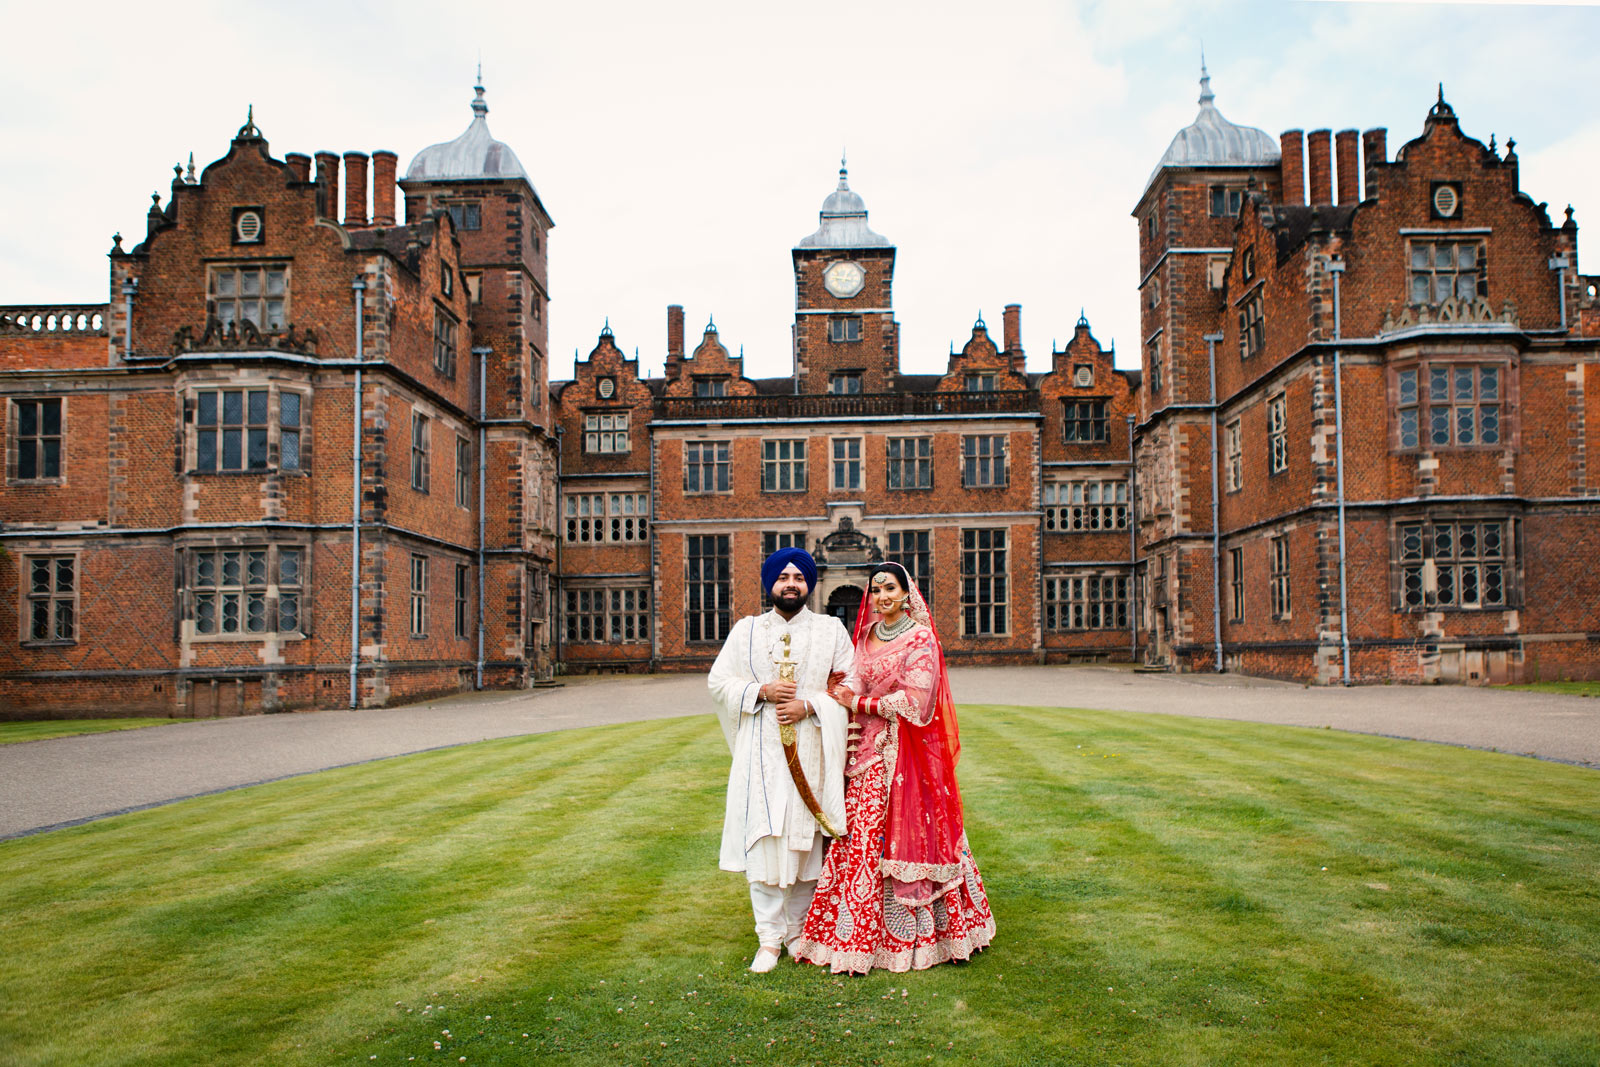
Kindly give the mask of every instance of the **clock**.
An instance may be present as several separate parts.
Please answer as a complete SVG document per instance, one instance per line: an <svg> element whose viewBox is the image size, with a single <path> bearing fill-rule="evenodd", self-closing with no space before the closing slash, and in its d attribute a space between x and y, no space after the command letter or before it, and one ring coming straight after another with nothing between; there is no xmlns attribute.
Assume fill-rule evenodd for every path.
<svg viewBox="0 0 1600 1067"><path fill-rule="evenodd" d="M598 393L601 399L608 399L612 397L615 387L614 380L609 378L601 378L598 382Z"/></svg>
<svg viewBox="0 0 1600 1067"><path fill-rule="evenodd" d="M824 273L824 283L828 292L837 298L848 298L857 295L862 289L865 275L862 267L854 262L842 261L829 265Z"/></svg>

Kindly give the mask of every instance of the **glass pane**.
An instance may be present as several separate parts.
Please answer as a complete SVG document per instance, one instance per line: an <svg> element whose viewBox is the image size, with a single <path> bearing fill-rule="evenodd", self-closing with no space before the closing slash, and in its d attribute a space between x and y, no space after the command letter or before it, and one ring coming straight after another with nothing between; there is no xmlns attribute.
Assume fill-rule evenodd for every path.
<svg viewBox="0 0 1600 1067"><path fill-rule="evenodd" d="M1456 605L1455 569L1449 565L1438 569L1436 602L1441 605Z"/></svg>
<svg viewBox="0 0 1600 1067"><path fill-rule="evenodd" d="M221 628L223 633L237 633L239 629L239 599L237 594L224 594L222 598L222 613Z"/></svg>
<svg viewBox="0 0 1600 1067"><path fill-rule="evenodd" d="M196 629L199 634L211 634L216 632L216 609L214 601L210 597L200 598L196 605Z"/></svg>
<svg viewBox="0 0 1600 1067"><path fill-rule="evenodd" d="M1417 381L1417 372L1413 370L1405 370L1398 373L1397 378L1399 401L1403 405L1416 403L1418 398Z"/></svg>
<svg viewBox="0 0 1600 1067"><path fill-rule="evenodd" d="M1487 444L1496 444L1500 441L1498 417L1499 411L1498 406L1488 405L1480 408L1480 443Z"/></svg>
<svg viewBox="0 0 1600 1067"><path fill-rule="evenodd" d="M74 561L70 559L58 559L55 565L55 591L63 593L73 592L74 586Z"/></svg>
<svg viewBox="0 0 1600 1067"><path fill-rule="evenodd" d="M1413 275L1411 282L1411 303L1423 304L1428 302L1430 290L1430 280L1428 275Z"/></svg>
<svg viewBox="0 0 1600 1067"><path fill-rule="evenodd" d="M18 444L17 478L24 480L31 479L38 477L38 455L35 447L36 441L23 439Z"/></svg>
<svg viewBox="0 0 1600 1067"><path fill-rule="evenodd" d="M215 585L216 566L215 557L209 553L196 556L195 583L197 587L211 587Z"/></svg>
<svg viewBox="0 0 1600 1067"><path fill-rule="evenodd" d="M1453 555L1453 527L1448 524L1443 524L1434 528L1434 556L1438 559L1450 559Z"/></svg>
<svg viewBox="0 0 1600 1067"><path fill-rule="evenodd" d="M222 468L226 470L237 470L242 468L242 433L239 429L222 431L223 441L223 449Z"/></svg>
<svg viewBox="0 0 1600 1067"><path fill-rule="evenodd" d="M1411 246L1411 267L1416 270L1426 270L1430 267L1429 245L1419 241Z"/></svg>
<svg viewBox="0 0 1600 1067"><path fill-rule="evenodd" d="M246 580L248 585L266 585L266 552L262 550L254 550L246 553Z"/></svg>
<svg viewBox="0 0 1600 1067"><path fill-rule="evenodd" d="M58 477L60 473L60 455L61 441L53 438L42 440L42 464L38 474L43 477Z"/></svg>
<svg viewBox="0 0 1600 1067"><path fill-rule="evenodd" d="M1401 528L1401 559L1422 559L1422 529L1420 525L1406 525Z"/></svg>
<svg viewBox="0 0 1600 1067"><path fill-rule="evenodd" d="M300 468L300 436L298 431L286 431L282 434L281 443L281 468L294 470Z"/></svg>
<svg viewBox="0 0 1600 1067"><path fill-rule="evenodd" d="M284 301L280 299L270 299L265 302L266 310L266 317L265 328L269 330L277 330L282 329L284 316Z"/></svg>
<svg viewBox="0 0 1600 1067"><path fill-rule="evenodd" d="M249 469L264 469L267 464L267 432L265 428L249 429Z"/></svg>
<svg viewBox="0 0 1600 1067"><path fill-rule="evenodd" d="M1471 367L1457 367L1454 375L1455 391L1455 399L1469 401L1473 399L1474 374Z"/></svg>
<svg viewBox="0 0 1600 1067"><path fill-rule="evenodd" d="M1455 247L1452 243L1442 242L1435 249L1435 269L1442 271L1454 269L1455 259L1454 251Z"/></svg>
<svg viewBox="0 0 1600 1067"><path fill-rule="evenodd" d="M1417 413L1414 408L1400 411L1399 415L1400 433L1400 444L1402 448L1414 448L1418 443L1418 430Z"/></svg>
<svg viewBox="0 0 1600 1067"><path fill-rule="evenodd" d="M23 436L35 436L38 432L38 405L32 402L19 402L17 406L18 418L18 433Z"/></svg>
<svg viewBox="0 0 1600 1067"><path fill-rule="evenodd" d="M1434 275L1434 302L1441 302L1447 299L1452 295L1453 285L1453 276L1444 274Z"/></svg>
<svg viewBox="0 0 1600 1067"><path fill-rule="evenodd" d="M246 632L257 633L264 632L266 616L265 607L265 597L261 594L253 594L246 599Z"/></svg>
<svg viewBox="0 0 1600 1067"><path fill-rule="evenodd" d="M1479 370L1479 398L1483 400L1495 400L1499 398L1499 377L1498 368L1484 367Z"/></svg>
<svg viewBox="0 0 1600 1067"><path fill-rule="evenodd" d="M49 593L51 585L51 561L47 559L36 559L32 561L31 574L31 591L35 593Z"/></svg>
<svg viewBox="0 0 1600 1067"><path fill-rule="evenodd" d="M1475 268L1477 256L1477 246L1472 243L1468 243L1457 246L1458 268L1463 271L1470 271Z"/></svg>
<svg viewBox="0 0 1600 1067"><path fill-rule="evenodd" d="M226 328L235 322L237 315L237 306L233 301L228 301L217 304L216 309L217 318L222 327Z"/></svg>
<svg viewBox="0 0 1600 1067"><path fill-rule="evenodd" d="M271 296L282 296L285 291L285 272L281 270L268 270L267 275L267 293Z"/></svg>
<svg viewBox="0 0 1600 1067"><path fill-rule="evenodd" d="M1455 409L1455 415L1457 443L1463 445L1475 444L1475 408L1468 406Z"/></svg>
<svg viewBox="0 0 1600 1067"><path fill-rule="evenodd" d="M217 420L217 397L215 393L205 392L198 395L197 423L202 426L215 425Z"/></svg>
<svg viewBox="0 0 1600 1067"><path fill-rule="evenodd" d="M199 471L214 471L216 467L216 430L200 431L197 437L197 447L196 466Z"/></svg>
<svg viewBox="0 0 1600 1067"><path fill-rule="evenodd" d="M279 596L279 618L278 631L283 632L295 632L299 630L298 596L293 594Z"/></svg>
<svg viewBox="0 0 1600 1067"><path fill-rule="evenodd" d="M1503 528L1501 523L1485 523L1482 528L1482 550L1484 558L1499 558L1503 551Z"/></svg>
<svg viewBox="0 0 1600 1067"><path fill-rule="evenodd" d="M1477 558L1478 552L1478 529L1476 525L1468 523L1460 526L1457 539L1457 549L1460 558L1465 559Z"/></svg>
<svg viewBox="0 0 1600 1067"><path fill-rule="evenodd" d="M1429 396L1431 401L1446 402L1449 398L1449 370L1445 368L1431 368L1429 375Z"/></svg>
<svg viewBox="0 0 1600 1067"><path fill-rule="evenodd" d="M243 423L244 401L244 394L239 391L228 391L223 394L223 414L222 421L226 424L236 425Z"/></svg>
<svg viewBox="0 0 1600 1067"><path fill-rule="evenodd" d="M241 569L241 557L239 552L235 551L221 553L222 568L221 579L222 585L235 586L240 585Z"/></svg>
<svg viewBox="0 0 1600 1067"><path fill-rule="evenodd" d="M213 274L214 291L217 296L232 296L235 291L235 276L232 270L223 270Z"/></svg>
<svg viewBox="0 0 1600 1067"><path fill-rule="evenodd" d="M43 433L47 435L59 435L60 431L61 401L44 401L40 403Z"/></svg>
<svg viewBox="0 0 1600 1067"><path fill-rule="evenodd" d="M1462 566L1460 574L1460 602L1465 605L1478 603L1479 599L1479 572L1477 566Z"/></svg>
<svg viewBox="0 0 1600 1067"><path fill-rule="evenodd" d="M1466 302L1476 300L1476 279L1468 273L1456 276L1455 286L1456 290L1455 294L1457 299Z"/></svg>
<svg viewBox="0 0 1600 1067"><path fill-rule="evenodd" d="M1439 446L1447 446L1450 442L1449 419L1450 409L1441 407L1430 410L1430 440L1432 444Z"/></svg>
<svg viewBox="0 0 1600 1067"><path fill-rule="evenodd" d="M54 602L55 612L55 623L53 637L59 640L71 640L74 635L74 606L72 600L58 600Z"/></svg>
<svg viewBox="0 0 1600 1067"><path fill-rule="evenodd" d="M253 425L262 425L268 421L268 392L256 390L248 392L248 401L249 423Z"/></svg>
<svg viewBox="0 0 1600 1067"><path fill-rule="evenodd" d="M1486 565L1483 569L1482 577L1483 581L1482 600L1483 604L1504 604L1505 598L1502 567L1498 565Z"/></svg>
<svg viewBox="0 0 1600 1067"><path fill-rule="evenodd" d="M261 286L261 275L259 270L243 270L239 271L240 292L242 296L249 297L259 296Z"/></svg>

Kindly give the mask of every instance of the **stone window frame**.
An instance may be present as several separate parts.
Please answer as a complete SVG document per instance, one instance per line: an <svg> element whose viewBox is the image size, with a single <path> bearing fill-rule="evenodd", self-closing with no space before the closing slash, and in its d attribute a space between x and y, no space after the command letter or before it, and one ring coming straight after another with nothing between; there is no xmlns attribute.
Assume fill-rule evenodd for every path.
<svg viewBox="0 0 1600 1067"><path fill-rule="evenodd" d="M1149 365L1149 375L1150 389L1152 393L1160 393L1162 386L1162 354L1161 341L1162 331L1158 330L1145 344L1146 357Z"/></svg>
<svg viewBox="0 0 1600 1067"><path fill-rule="evenodd" d="M894 436L885 438L885 490L895 492L933 489L935 480L932 435ZM912 474L911 484L907 484L906 473L909 464ZM906 455L907 443L911 443L912 455Z"/></svg>
<svg viewBox="0 0 1600 1067"><path fill-rule="evenodd" d="M293 269L290 260L244 259L208 263L206 267L205 288L206 319L215 319L224 330L231 326L237 329L244 321L250 321L261 335L281 333L292 320ZM251 295L244 294L246 274L259 273L258 293ZM257 316L268 321L256 322L244 313L244 305L255 303ZM281 273L281 293L272 293L273 272ZM279 321L275 325L270 321L271 307L275 297L279 305L278 310ZM220 280L227 275L232 281L226 286Z"/></svg>
<svg viewBox="0 0 1600 1067"><path fill-rule="evenodd" d="M455 503L457 507L470 510L472 506L471 477L473 470L471 440L466 436L457 432L455 454Z"/></svg>
<svg viewBox="0 0 1600 1067"><path fill-rule="evenodd" d="M902 529L886 531L886 557L902 564L913 583L917 585L931 611L934 602L933 585L934 535L931 529Z"/></svg>
<svg viewBox="0 0 1600 1067"><path fill-rule="evenodd" d="M965 374L965 392L994 392L997 387L997 371L974 371Z"/></svg>
<svg viewBox="0 0 1600 1067"><path fill-rule="evenodd" d="M863 372L858 369L846 369L831 373L828 385L828 395L837 396L855 396L862 395L864 391Z"/></svg>
<svg viewBox="0 0 1600 1067"><path fill-rule="evenodd" d="M1255 287L1239 299L1235 304L1239 309L1237 313L1239 355L1241 360L1247 360L1261 353L1265 346L1264 306L1263 285L1258 283Z"/></svg>
<svg viewBox="0 0 1600 1067"><path fill-rule="evenodd" d="M1131 518L1127 478L1077 478L1046 481L1041 488L1046 533L1066 534L1118 532L1126 531Z"/></svg>
<svg viewBox="0 0 1600 1067"><path fill-rule="evenodd" d="M565 643L618 645L647 643L650 639L651 614L649 585L636 582L595 586L568 586L564 588L562 625Z"/></svg>
<svg viewBox="0 0 1600 1067"><path fill-rule="evenodd" d="M477 231L482 229L482 202L478 200L460 200L444 204L445 208L450 215L455 229L459 231Z"/></svg>
<svg viewBox="0 0 1600 1067"><path fill-rule="evenodd" d="M725 375L692 375L692 395L699 399L724 398L728 396L729 377Z"/></svg>
<svg viewBox="0 0 1600 1067"><path fill-rule="evenodd" d="M1269 583L1271 616L1274 620L1287 621L1292 617L1292 593L1289 536L1287 532L1269 538Z"/></svg>
<svg viewBox="0 0 1600 1067"><path fill-rule="evenodd" d="M648 541L650 520L650 505L648 492L607 490L563 493L563 540L569 544L598 544L605 543L636 544Z"/></svg>
<svg viewBox="0 0 1600 1067"><path fill-rule="evenodd" d="M1009 462L1010 434L1002 433L963 434L961 439L962 485L963 489L1001 489L1009 487L1010 466ZM982 445L987 441L987 451Z"/></svg>
<svg viewBox="0 0 1600 1067"><path fill-rule="evenodd" d="M1128 629L1131 606L1129 575L1125 572L1107 571L1084 571L1059 575L1047 575L1044 579L1044 616L1042 621L1044 632L1057 633L1116 631Z"/></svg>
<svg viewBox="0 0 1600 1067"><path fill-rule="evenodd" d="M762 493L786 494L807 492L809 483L807 449L808 439L804 437L792 438L765 438L761 439L762 455L762 470L760 488ZM784 487L785 476L789 486Z"/></svg>
<svg viewBox="0 0 1600 1067"><path fill-rule="evenodd" d="M8 484L31 486L61 485L66 483L66 443L69 406L67 396L12 396L8 406L7 421L6 479ZM21 405L39 405L34 417L35 433L24 436L21 431ZM34 476L24 476L21 472L25 442L33 442ZM41 460L49 455L48 444L52 440L55 444L55 474L40 473L43 467ZM56 404L55 415L55 434L45 432L45 405Z"/></svg>
<svg viewBox="0 0 1600 1067"><path fill-rule="evenodd" d="M729 440L696 440L683 442L684 495L718 495L731 494L733 490L731 455L732 447Z"/></svg>
<svg viewBox="0 0 1600 1067"><path fill-rule="evenodd" d="M1287 395L1285 390L1269 396L1266 401L1267 425L1267 454L1269 475L1278 475L1287 471L1289 462L1287 423Z"/></svg>
<svg viewBox="0 0 1600 1067"><path fill-rule="evenodd" d="M719 644L725 640L732 624L731 562L731 537L727 534L685 535L684 549L685 641L689 644Z"/></svg>
<svg viewBox="0 0 1600 1067"><path fill-rule="evenodd" d="M309 475L307 434L313 393L310 384L238 378L227 380L208 380L185 383L181 395L184 424L185 472L190 475L255 476L268 472ZM227 435L230 429L239 433L240 466L223 467L227 454ZM225 421L227 414L227 394L241 394L241 421ZM261 431L263 461L259 466L251 464L252 431ZM202 438L214 434L212 448L213 465L209 468L201 467ZM265 418L257 421L251 410L251 394L265 393ZM296 398L295 425L285 426L284 397ZM212 395L213 422L203 423L206 395ZM286 439L294 441L293 447L285 447ZM292 463L284 463L292 454Z"/></svg>
<svg viewBox="0 0 1600 1067"><path fill-rule="evenodd" d="M864 485L864 438L860 436L829 437L830 474L829 487L831 491L860 491ZM841 456L841 446L845 446L845 454ZM853 455L849 454L851 445L853 445Z"/></svg>
<svg viewBox="0 0 1600 1067"><path fill-rule="evenodd" d="M1242 490L1244 483L1242 428L1242 417L1236 417L1224 425L1223 432L1224 455L1225 489L1228 493L1236 493Z"/></svg>
<svg viewBox="0 0 1600 1067"><path fill-rule="evenodd" d="M1405 243L1405 288L1403 299L1407 305L1437 307L1449 298L1471 304L1488 297L1487 238L1483 232L1441 232L1407 235ZM1471 266L1461 266L1462 250L1469 247L1472 251ZM1443 264L1440 253L1447 246L1450 250L1447 264ZM1440 294L1440 282L1446 279L1447 292ZM1425 299L1419 299L1419 282L1425 290ZM1463 283L1469 283L1470 292L1463 292Z"/></svg>
<svg viewBox="0 0 1600 1067"><path fill-rule="evenodd" d="M1220 183L1209 185L1207 192L1208 216L1215 218L1237 218L1243 206L1245 189L1239 186Z"/></svg>
<svg viewBox="0 0 1600 1067"><path fill-rule="evenodd" d="M860 342L862 338L862 315L834 315L829 318L829 342L835 344Z"/></svg>
<svg viewBox="0 0 1600 1067"><path fill-rule="evenodd" d="M1075 445L1101 445L1109 443L1109 397L1085 397L1069 396L1063 398L1063 439L1065 443ZM1074 432L1090 434L1088 436L1074 436Z"/></svg>
<svg viewBox="0 0 1600 1067"><path fill-rule="evenodd" d="M409 576L409 636L415 639L428 637L429 613L429 558L426 554L412 553L410 557Z"/></svg>
<svg viewBox="0 0 1600 1067"><path fill-rule="evenodd" d="M411 411L410 469L410 487L415 491L425 494L430 493L431 469L431 426L432 418L424 412L415 409Z"/></svg>
<svg viewBox="0 0 1600 1067"><path fill-rule="evenodd" d="M17 553L22 557L18 572L19 609L18 614L18 630L19 644L24 647L65 647L77 644L81 626L82 552L76 549L61 551L26 551ZM45 609L44 620L50 635L45 637L34 637L32 627L35 614L40 605ZM36 587L36 569L41 563L45 568L45 580L42 588ZM61 589L62 564L66 564L71 589ZM70 636L59 636L64 607L66 614L65 621L70 627Z"/></svg>
<svg viewBox="0 0 1600 1067"><path fill-rule="evenodd" d="M464 640L470 637L472 614L470 610L471 576L471 568L469 564L457 562L454 567L454 609L455 637L459 640Z"/></svg>
<svg viewBox="0 0 1600 1067"><path fill-rule="evenodd" d="M1503 354L1480 358L1420 358L1397 362L1388 369L1393 424L1390 447L1399 452L1499 450L1515 447L1515 380L1513 374L1514 363ZM1461 443L1462 414L1470 412L1472 441ZM1460 395L1460 375L1470 376L1471 397ZM1438 442L1440 411L1447 442ZM1445 375L1443 397L1435 387L1440 374ZM1494 389L1486 391L1487 372L1493 372Z"/></svg>
<svg viewBox="0 0 1600 1067"><path fill-rule="evenodd" d="M436 302L434 306L433 357L433 366L435 371L449 379L454 380L456 376L459 328L459 321L453 312Z"/></svg>
<svg viewBox="0 0 1600 1067"><path fill-rule="evenodd" d="M631 453L631 409L584 411L584 453L591 455L617 455Z"/></svg>
<svg viewBox="0 0 1600 1067"><path fill-rule="evenodd" d="M1438 612L1469 613L1502 612L1522 608L1520 523L1516 516L1504 513L1459 512L1452 510L1398 515L1391 519L1392 606L1398 614L1420 614ZM1439 556L1441 530L1447 530L1445 556ZM1500 599L1486 598L1482 593L1498 586ZM1467 589L1476 589L1479 595L1470 602L1465 596ZM1441 589L1448 589L1447 599L1441 599ZM1470 539L1462 536L1465 530L1471 530Z"/></svg>
<svg viewBox="0 0 1600 1067"><path fill-rule="evenodd" d="M179 572L181 576L181 623L186 639L197 642L242 642L303 639L311 633L308 615L311 604L311 545L309 541L268 539L259 541L217 540L186 542L179 549ZM252 606L258 606L260 627L252 628ZM260 558L260 576L252 575L253 555ZM229 574L229 556L233 556L234 575ZM231 613L235 629L228 628Z"/></svg>
<svg viewBox="0 0 1600 1067"><path fill-rule="evenodd" d="M1244 621L1245 605L1243 563L1243 547L1230 547L1229 555L1230 613L1229 622L1240 622Z"/></svg>
<svg viewBox="0 0 1600 1067"><path fill-rule="evenodd" d="M1008 528L1003 527L962 527L961 532L961 573L962 591L960 632L963 637L998 638L1009 636L1010 630L1008 553L1010 549Z"/></svg>

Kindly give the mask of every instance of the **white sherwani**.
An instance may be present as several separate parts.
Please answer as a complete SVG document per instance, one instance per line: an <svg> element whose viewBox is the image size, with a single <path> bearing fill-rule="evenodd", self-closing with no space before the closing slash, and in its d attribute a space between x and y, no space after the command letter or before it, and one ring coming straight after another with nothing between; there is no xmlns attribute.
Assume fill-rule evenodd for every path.
<svg viewBox="0 0 1600 1067"><path fill-rule="evenodd" d="M774 611L741 619L734 625L707 680L732 756L719 864L723 870L745 872L749 881L783 887L819 877L822 854L820 828L794 786L781 745L775 707L759 699L761 684L778 680L777 662L785 658L784 636L788 634L787 656L796 662L796 697L810 702L816 714L796 724L796 750L813 793L835 827L844 828L844 770L848 713L825 694L828 677L832 671L850 673L853 662L852 641L839 619L802 609L789 621Z"/></svg>

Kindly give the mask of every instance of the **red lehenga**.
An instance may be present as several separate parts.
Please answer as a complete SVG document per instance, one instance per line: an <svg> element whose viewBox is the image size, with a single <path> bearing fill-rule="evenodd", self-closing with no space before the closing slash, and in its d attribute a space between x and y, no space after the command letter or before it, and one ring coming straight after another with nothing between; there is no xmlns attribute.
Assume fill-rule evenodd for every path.
<svg viewBox="0 0 1600 1067"><path fill-rule="evenodd" d="M908 609L918 625L888 643L872 648L871 627L880 618L872 611L869 592L858 615L855 670L849 686L864 697L851 719L862 731L848 754L845 802L848 837L831 843L801 935L788 946L795 959L830 967L833 972L865 973L875 967L897 972L922 969L951 960L964 960L991 943L996 928L981 878L967 842L954 770L960 741L941 648L920 594L913 589Z"/></svg>

